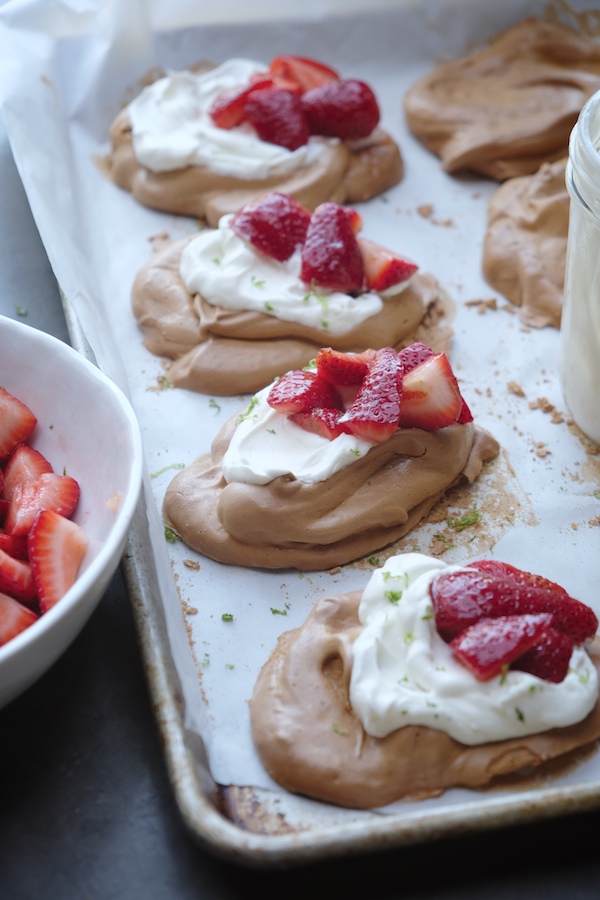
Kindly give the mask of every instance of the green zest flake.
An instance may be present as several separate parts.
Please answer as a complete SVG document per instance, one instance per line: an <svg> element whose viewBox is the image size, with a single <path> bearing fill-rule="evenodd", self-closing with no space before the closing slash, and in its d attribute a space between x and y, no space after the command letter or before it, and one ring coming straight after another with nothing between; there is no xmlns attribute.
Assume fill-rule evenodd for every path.
<svg viewBox="0 0 600 900"><path fill-rule="evenodd" d="M480 514L477 508L474 505L471 510L460 518L456 519L449 518L446 520L449 527L458 532L479 522L480 520Z"/></svg>
<svg viewBox="0 0 600 900"><path fill-rule="evenodd" d="M270 610L273 615L279 615L286 616L287 614L287 608L282 610L271 607Z"/></svg>
<svg viewBox="0 0 600 900"><path fill-rule="evenodd" d="M267 312L271 312L273 311L273 307L271 303L267 301L267 302L264 303L264 308Z"/></svg>
<svg viewBox="0 0 600 900"><path fill-rule="evenodd" d="M376 566L376 567L380 565L380 558L375 556L371 556L367 560L371 565Z"/></svg>
<svg viewBox="0 0 600 900"><path fill-rule="evenodd" d="M442 533L437 533L433 535L435 540L438 540L445 545L447 549L451 549L454 547L454 543L446 538Z"/></svg>
<svg viewBox="0 0 600 900"><path fill-rule="evenodd" d="M22 317L26 317L28 314L28 310L23 307L17 305L15 308L15 312L17 316Z"/></svg>
<svg viewBox="0 0 600 900"><path fill-rule="evenodd" d="M54 426L52 423L49 427L49 430L53 430Z"/></svg>
<svg viewBox="0 0 600 900"><path fill-rule="evenodd" d="M223 260L219 257L214 257L212 260L213 264L220 266L222 261Z"/></svg>
<svg viewBox="0 0 600 900"><path fill-rule="evenodd" d="M200 663L200 665L204 668L208 667L210 664L210 658L208 653L205 653L204 657L203 658Z"/></svg>
<svg viewBox="0 0 600 900"><path fill-rule="evenodd" d="M388 590L384 592L384 597L390 602L396 604L399 602L403 594L403 591L396 591Z"/></svg>
<svg viewBox="0 0 600 900"><path fill-rule="evenodd" d="M165 524L164 527L164 534L166 541L171 543L175 543L179 541L179 537L170 527Z"/></svg>
<svg viewBox="0 0 600 900"><path fill-rule="evenodd" d="M406 709L402 709L401 711L401 715L405 716L409 714L409 711Z"/></svg>
<svg viewBox="0 0 600 900"><path fill-rule="evenodd" d="M413 642L415 638L414 634L406 632L404 636L404 640L405 644L409 644Z"/></svg>
<svg viewBox="0 0 600 900"><path fill-rule="evenodd" d="M598 490L594 492L594 497L599 500L600 500L600 490Z"/></svg>
<svg viewBox="0 0 600 900"><path fill-rule="evenodd" d="M234 618L233 614L229 613L223 613L221 617L222 621L227 622L232 622Z"/></svg>
<svg viewBox="0 0 600 900"><path fill-rule="evenodd" d="M329 325L328 321L324 320L322 320L321 323L321 328L326 331L329 327Z"/></svg>
<svg viewBox="0 0 600 900"><path fill-rule="evenodd" d="M426 704L427 706L431 708L437 708L437 706L438 704L432 701L428 700L427 699Z"/></svg>
<svg viewBox="0 0 600 900"><path fill-rule="evenodd" d="M349 452L357 457L361 456L360 455L360 451L359 448L351 448Z"/></svg>
<svg viewBox="0 0 600 900"><path fill-rule="evenodd" d="M589 670L586 670L578 676L578 679L581 684L586 684L588 683L590 678L590 674Z"/></svg>
<svg viewBox="0 0 600 900"><path fill-rule="evenodd" d="M258 398L255 394L252 398L248 407L248 409L239 415L236 421L236 426L246 419L250 418L254 409L258 404Z"/></svg>
<svg viewBox="0 0 600 900"><path fill-rule="evenodd" d="M179 470L185 468L185 465L182 463L173 463L158 470L150 474L150 478L154 478L159 476L165 472L171 470L175 469Z"/></svg>
<svg viewBox="0 0 600 900"><path fill-rule="evenodd" d="M162 375L157 377L157 383L161 390L167 389L173 387L166 375Z"/></svg>
<svg viewBox="0 0 600 900"><path fill-rule="evenodd" d="M221 412L221 407L219 403L213 398L212 397L209 401L209 407L213 409L217 412Z"/></svg>
<svg viewBox="0 0 600 900"><path fill-rule="evenodd" d="M260 288L264 287L265 283L266 283L264 279L258 279L254 274L251 278L251 282L253 286Z"/></svg>
<svg viewBox="0 0 600 900"><path fill-rule="evenodd" d="M432 620L434 617L433 607L428 607L427 612L421 617L423 621Z"/></svg>
<svg viewBox="0 0 600 900"><path fill-rule="evenodd" d="M348 732L335 722L333 722L331 727L333 732L341 736L347 736Z"/></svg>
<svg viewBox="0 0 600 900"><path fill-rule="evenodd" d="M522 711L517 707L515 707L515 713L517 718L520 722L524 722L525 721L525 717Z"/></svg>
<svg viewBox="0 0 600 900"><path fill-rule="evenodd" d="M235 667L234 664L228 663L226 663L224 667L230 670L234 670Z"/></svg>

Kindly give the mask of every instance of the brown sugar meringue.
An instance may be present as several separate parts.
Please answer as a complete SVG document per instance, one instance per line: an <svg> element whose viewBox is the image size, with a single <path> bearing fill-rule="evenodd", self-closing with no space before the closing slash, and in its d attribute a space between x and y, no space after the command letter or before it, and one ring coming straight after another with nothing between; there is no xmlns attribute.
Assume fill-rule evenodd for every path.
<svg viewBox="0 0 600 900"><path fill-rule="evenodd" d="M569 215L569 197L565 182L566 159L550 163L544 163L535 174L509 179L495 191L488 206L487 226L483 249L483 273L488 283L519 308L519 316L524 324L537 328L547 326L560 327L562 313Z"/></svg>
<svg viewBox="0 0 600 900"><path fill-rule="evenodd" d="M439 64L432 72L414 84L405 95L404 108L409 127L428 149L440 157L444 170L450 173L470 170L499 181L536 172L542 163L558 160L567 155L569 135L585 102L600 86L600 45L589 37L562 24L528 18L499 35L486 48L456 60Z"/></svg>
<svg viewBox="0 0 600 900"><path fill-rule="evenodd" d="M437 649L430 660L426 643L419 655L419 679L423 687L414 688L417 698L391 700L392 676L396 671L384 652L383 644L402 639L392 628L384 634L375 626L376 658L388 679L380 684L360 659L359 641L364 640L369 620L360 615L362 591L319 599L302 626L283 634L259 674L250 704L251 729L256 749L269 775L284 789L344 807L364 809L382 807L393 802L434 797L455 786L477 790L492 786L532 787L541 784L545 775L576 764L578 754L586 754L600 735L600 708L597 702L597 674L600 667L599 639L585 649L565 695L573 698L573 690L583 692L576 713L569 710L569 702L549 702L550 713L537 716L538 733L527 733L527 715L515 716L515 703L530 711L546 691L540 691L540 680L519 671L495 678L490 705L479 708L478 682L465 670L464 676L448 668L453 664L444 656L440 677L453 678L454 690L435 689ZM437 724L410 724L384 727L382 737L367 732L350 699L379 693L378 708L398 706L398 716L420 718L412 712L415 703L426 708L424 718ZM463 742L445 732L441 720L452 718L460 724L468 719L483 732L499 711L500 723L491 726L501 732L505 710L508 738ZM356 695L352 671L357 667L366 680ZM410 682L417 676L411 669L393 683ZM420 615L417 629L435 628ZM458 682L468 690L467 703L458 693ZM542 682L549 692L563 686ZM561 725L543 728L547 718ZM446 717L446 710L456 700L456 705ZM435 672L428 677L422 666ZM419 642L420 632L410 637Z"/></svg>
<svg viewBox="0 0 600 900"><path fill-rule="evenodd" d="M365 136L343 140L327 137L310 137L308 145L292 151L260 139L246 122L232 129L210 127L209 119L194 135L184 134L181 146L176 147L174 133L169 134L169 146L164 151L159 142L186 117L191 121L207 112L216 93L194 88L171 108L173 84L184 85L194 78L207 78L223 71L223 91L259 76L263 65L250 60L231 60L220 67L200 63L188 72L173 73L156 80L116 116L110 128L111 149L105 161L105 167L111 179L143 205L165 212L201 218L214 228L222 216L235 211L265 191L277 190L294 197L311 210L328 199L341 203L362 202L380 194L402 180L404 169L400 149L392 137L378 124ZM142 112L135 114L154 117L156 107L161 117L143 154L138 145L133 109L141 100ZM168 85L158 92L154 109L145 98L145 92L166 80L171 79ZM145 118L139 132L147 128Z"/></svg>

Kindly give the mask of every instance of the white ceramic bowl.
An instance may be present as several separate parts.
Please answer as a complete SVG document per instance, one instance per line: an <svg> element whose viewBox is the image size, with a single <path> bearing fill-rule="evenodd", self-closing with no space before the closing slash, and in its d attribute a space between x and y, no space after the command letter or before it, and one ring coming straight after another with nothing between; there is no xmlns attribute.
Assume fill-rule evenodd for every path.
<svg viewBox="0 0 600 900"><path fill-rule="evenodd" d="M30 627L0 648L0 707L4 706L38 679L57 659L75 638L97 605L119 564L140 493L142 474L142 450L140 432L135 413L122 391L96 367L68 345L27 325L0 316L0 385L30 407L39 421L29 443L43 453L58 473L65 471L80 483L81 495L74 518L85 530L89 543L76 583L58 603Z"/></svg>

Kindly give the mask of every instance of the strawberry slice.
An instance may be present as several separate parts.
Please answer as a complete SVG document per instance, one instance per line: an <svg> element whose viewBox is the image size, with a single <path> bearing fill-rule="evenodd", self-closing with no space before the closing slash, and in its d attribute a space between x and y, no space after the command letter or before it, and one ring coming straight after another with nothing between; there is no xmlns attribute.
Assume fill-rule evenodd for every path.
<svg viewBox="0 0 600 900"><path fill-rule="evenodd" d="M274 383L267 396L267 403L279 413L287 415L309 411L316 408L331 408L342 409L342 402L339 394L334 386L314 372L305 370L294 370L287 373Z"/></svg>
<svg viewBox="0 0 600 900"><path fill-rule="evenodd" d="M283 88L273 87L251 92L243 104L245 118L253 125L259 138L264 141L281 146L291 151L307 144L310 136L306 119L299 96Z"/></svg>
<svg viewBox="0 0 600 900"><path fill-rule="evenodd" d="M399 351L399 355L403 365L404 376L405 375L425 360L435 355L434 351L424 344L417 342Z"/></svg>
<svg viewBox="0 0 600 900"><path fill-rule="evenodd" d="M17 444L26 441L33 431L37 422L37 418L27 406L0 386L0 461L7 458Z"/></svg>
<svg viewBox="0 0 600 900"><path fill-rule="evenodd" d="M15 489L18 485L35 478L42 474L52 472L53 468L49 461L37 450L27 444L22 443L17 445L9 457L4 467L4 484L2 495L4 499L10 500Z"/></svg>
<svg viewBox="0 0 600 900"><path fill-rule="evenodd" d="M334 291L349 293L359 293L362 289L364 277L364 270L362 258L355 235L348 216L343 207L334 202L326 202L317 207L311 218L301 256L301 280L308 285L314 285Z"/></svg>
<svg viewBox="0 0 600 900"><path fill-rule="evenodd" d="M369 364L368 371L354 401L341 418L340 423L348 426L349 431L358 437L377 444L382 443L389 439L398 427L400 419L401 400L403 391L402 382L402 365L398 353L391 348L383 348L374 352Z"/></svg>
<svg viewBox="0 0 600 900"><path fill-rule="evenodd" d="M361 231L363 226L363 222L362 218L358 212L353 208L344 206L343 209L349 220L352 231L356 236Z"/></svg>
<svg viewBox="0 0 600 900"><path fill-rule="evenodd" d="M361 384L367 373L369 361L373 356L375 351L369 350L359 353L349 353L333 349L329 347L320 349L316 358L316 366L318 375L336 386L344 386Z"/></svg>
<svg viewBox="0 0 600 900"><path fill-rule="evenodd" d="M30 564L24 560L17 559L0 549L0 592L5 593L30 606L37 597L37 588L35 584Z"/></svg>
<svg viewBox="0 0 600 900"><path fill-rule="evenodd" d="M22 535L28 532L38 511L43 508L51 509L63 516L69 517L74 512L79 498L80 490L78 482L73 477L52 472L42 474L35 478L24 482L16 486L10 501L4 527L7 532L16 535Z"/></svg>
<svg viewBox="0 0 600 900"><path fill-rule="evenodd" d="M358 238L358 243L363 259L366 285L369 290L381 292L393 287L406 283L418 269L417 265L410 260L397 254L373 241L363 238Z"/></svg>
<svg viewBox="0 0 600 900"><path fill-rule="evenodd" d="M348 433L348 427L341 423L340 419L343 414L343 410L335 408L315 408L309 411L296 413L289 416L290 420L301 427L305 430L319 435L331 441L343 433Z"/></svg>
<svg viewBox="0 0 600 900"><path fill-rule="evenodd" d="M39 617L36 613L24 606L12 597L0 592L0 646L6 643L33 624Z"/></svg>
<svg viewBox="0 0 600 900"><path fill-rule="evenodd" d="M552 617L548 612L535 615L521 615L505 616L494 619L483 619L462 632L450 642L450 647L459 660L467 667L478 680L487 681L501 674L518 658L535 645L540 639L545 629L551 625Z"/></svg>
<svg viewBox="0 0 600 900"><path fill-rule="evenodd" d="M281 193L273 192L262 197L256 202L243 206L232 218L231 227L238 236L249 243L261 252L281 262L290 258L296 249L304 243L311 218L310 212L294 198Z"/></svg>
<svg viewBox="0 0 600 900"><path fill-rule="evenodd" d="M83 529L75 522L49 509L41 509L36 516L28 536L28 549L33 577L37 590L41 613L45 613L58 602L75 582L80 565L88 547L88 539Z"/></svg>
<svg viewBox="0 0 600 900"><path fill-rule="evenodd" d="M303 94L300 99L311 134L338 138L342 140L357 140L369 136L380 121L380 110L374 93L367 83L354 79L342 79L324 84Z"/></svg>
<svg viewBox="0 0 600 900"><path fill-rule="evenodd" d="M4 532L0 532L0 549L15 559L28 560L27 541L27 535L18 535L8 534Z"/></svg>
<svg viewBox="0 0 600 900"><path fill-rule="evenodd" d="M217 96L208 112L209 116L217 127L229 130L241 124L245 117L244 105L248 97L256 91L273 87L274 81L270 78L263 76L245 86L224 91Z"/></svg>
<svg viewBox="0 0 600 900"><path fill-rule="evenodd" d="M538 638L537 643L511 664L511 668L526 672L544 680L555 683L561 683L568 673L573 647L573 643L567 635L551 627L547 627Z"/></svg>
<svg viewBox="0 0 600 900"><path fill-rule="evenodd" d="M8 509L9 504L7 500L0 498L0 527L3 527Z"/></svg>
<svg viewBox="0 0 600 900"><path fill-rule="evenodd" d="M448 359L443 352L428 358L403 376L403 400L400 421L401 427L416 427L432 431L456 423L461 412L463 402L457 382Z"/></svg>
<svg viewBox="0 0 600 900"><path fill-rule="evenodd" d="M269 65L269 75L278 83L296 84L299 93L303 93L327 83L339 80L339 75L335 70L318 61L306 57L291 55L282 55L274 58Z"/></svg>
<svg viewBox="0 0 600 900"><path fill-rule="evenodd" d="M564 598L569 598L568 592L561 586L543 576L531 573L499 560L486 559L469 563L469 568L479 571L491 576L495 579L505 579L521 585L544 588L558 594Z"/></svg>

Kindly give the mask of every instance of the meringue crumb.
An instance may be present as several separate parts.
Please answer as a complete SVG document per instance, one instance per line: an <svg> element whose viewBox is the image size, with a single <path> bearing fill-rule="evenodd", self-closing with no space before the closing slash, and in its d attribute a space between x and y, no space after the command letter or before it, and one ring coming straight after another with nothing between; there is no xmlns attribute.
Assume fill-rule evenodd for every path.
<svg viewBox="0 0 600 900"><path fill-rule="evenodd" d="M543 442L536 442L535 447L535 453L538 457L543 458L552 453L546 446Z"/></svg>
<svg viewBox="0 0 600 900"><path fill-rule="evenodd" d="M183 560L183 564L188 568L192 569L196 571L200 570L200 563L192 559L187 558Z"/></svg>
<svg viewBox="0 0 600 900"><path fill-rule="evenodd" d="M182 600L181 603L183 611L185 615L197 615L199 611L197 607L191 605L185 601Z"/></svg>
<svg viewBox="0 0 600 900"><path fill-rule="evenodd" d="M495 311L498 309L497 300L494 296L488 299L480 298L464 302L467 307L475 307L478 314L482 314L489 310Z"/></svg>
<svg viewBox="0 0 600 900"><path fill-rule="evenodd" d="M433 210L433 204L423 204L417 207L417 212L424 218L428 218L432 216Z"/></svg>
<svg viewBox="0 0 600 900"><path fill-rule="evenodd" d="M511 381L507 383L507 388L509 392L517 396L524 397L526 396L524 390L517 382Z"/></svg>
<svg viewBox="0 0 600 900"><path fill-rule="evenodd" d="M116 513L120 509L122 501L122 493L118 490L107 502L107 507L112 511Z"/></svg>

